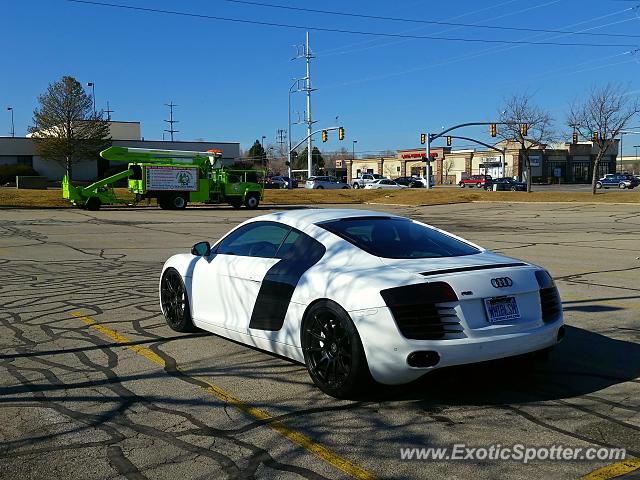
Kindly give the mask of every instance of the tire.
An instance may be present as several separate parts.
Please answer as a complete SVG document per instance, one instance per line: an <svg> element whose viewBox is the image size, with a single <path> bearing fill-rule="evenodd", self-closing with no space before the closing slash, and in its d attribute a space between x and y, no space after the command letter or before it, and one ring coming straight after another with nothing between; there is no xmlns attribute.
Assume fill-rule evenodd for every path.
<svg viewBox="0 0 640 480"><path fill-rule="evenodd" d="M349 189L349 187L348 186L344 186L344 187L341 188L343 189Z"/></svg>
<svg viewBox="0 0 640 480"><path fill-rule="evenodd" d="M168 204L170 209L182 210L186 208L188 202L185 194L179 193L174 193L169 197Z"/></svg>
<svg viewBox="0 0 640 480"><path fill-rule="evenodd" d="M601 189L603 186L601 182L597 182L596 184L596 188L599 189Z"/></svg>
<svg viewBox="0 0 640 480"><path fill-rule="evenodd" d="M168 268L163 274L161 282L160 291L162 310L166 321L169 327L175 331L180 332L191 332L196 329L192 322L188 295L183 281L178 271L173 268Z"/></svg>
<svg viewBox="0 0 640 480"><path fill-rule="evenodd" d="M483 188L484 185L479 183L475 186L478 188Z"/></svg>
<svg viewBox="0 0 640 480"><path fill-rule="evenodd" d="M516 186L512 186L511 189L511 191L517 191L518 189Z"/></svg>
<svg viewBox="0 0 640 480"><path fill-rule="evenodd" d="M361 186L357 183L354 183L353 186L354 189L359 189L360 187Z"/></svg>
<svg viewBox="0 0 640 480"><path fill-rule="evenodd" d="M101 204L101 200L97 197L90 197L85 204L85 206L86 210L93 211L98 211L100 208Z"/></svg>
<svg viewBox="0 0 640 480"><path fill-rule="evenodd" d="M372 383L371 377L360 338L356 329L347 312L334 302L327 300L321 300L314 304L307 312L303 322L301 334L301 343L306 366L313 382L323 392L336 398L350 398L357 394L363 393L363 388Z"/></svg>
<svg viewBox="0 0 640 480"><path fill-rule="evenodd" d="M316 187L316 189L324 189L324 187L323 186L320 186Z"/></svg>
<svg viewBox="0 0 640 480"><path fill-rule="evenodd" d="M625 184L621 182L619 185L619 189L626 189L626 185Z"/></svg>
<svg viewBox="0 0 640 480"><path fill-rule="evenodd" d="M249 209L257 209L259 204L260 199L258 194L256 193L250 193L246 195L245 202L244 202L246 207Z"/></svg>
<svg viewBox="0 0 640 480"><path fill-rule="evenodd" d="M461 182L459 184L460 189L461 188L465 188L465 183Z"/></svg>
<svg viewBox="0 0 640 480"><path fill-rule="evenodd" d="M241 197L231 197L228 199L228 203L235 209L239 209L242 205L242 201Z"/></svg>

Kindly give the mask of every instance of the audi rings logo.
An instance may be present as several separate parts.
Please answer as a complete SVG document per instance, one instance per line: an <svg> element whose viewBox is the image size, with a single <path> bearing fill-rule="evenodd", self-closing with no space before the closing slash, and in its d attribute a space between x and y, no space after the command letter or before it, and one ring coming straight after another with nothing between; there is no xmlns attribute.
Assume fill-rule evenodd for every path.
<svg viewBox="0 0 640 480"><path fill-rule="evenodd" d="M495 278L491 279L491 283L493 287L497 288L501 288L513 286L513 282L511 278L507 277L502 277L498 278Z"/></svg>

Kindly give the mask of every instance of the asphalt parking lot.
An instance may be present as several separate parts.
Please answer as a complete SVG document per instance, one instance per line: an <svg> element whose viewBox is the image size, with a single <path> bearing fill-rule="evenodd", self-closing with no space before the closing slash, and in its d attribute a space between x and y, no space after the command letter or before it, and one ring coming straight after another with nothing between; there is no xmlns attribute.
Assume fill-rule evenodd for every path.
<svg viewBox="0 0 640 480"><path fill-rule="evenodd" d="M176 212L145 208L98 211L0 209L0 478L166 479L271 478L383 478L387 479L450 478L577 478L616 461L583 460L522 462L491 460L438 461L400 460L400 448L509 445L626 448L629 456L640 458L640 217L637 205L475 203L428 207L367 207L402 214L436 225L496 251L545 265L556 279L563 299L568 336L547 361L527 370L507 361L443 370L403 388L382 388L356 401L337 401L316 390L302 365L204 333L176 334L165 325L157 300L158 273L166 257L187 250L198 240L214 240L254 212L224 208L199 208ZM614 466L601 479L625 472Z"/></svg>

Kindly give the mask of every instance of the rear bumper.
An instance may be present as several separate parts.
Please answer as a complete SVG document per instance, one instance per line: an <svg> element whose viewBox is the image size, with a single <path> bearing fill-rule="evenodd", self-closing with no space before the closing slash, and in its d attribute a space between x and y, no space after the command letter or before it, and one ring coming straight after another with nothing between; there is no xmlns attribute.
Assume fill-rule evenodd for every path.
<svg viewBox="0 0 640 480"><path fill-rule="evenodd" d="M392 385L410 382L435 369L449 366L467 364L520 355L554 346L558 343L558 332L563 324L562 318L550 324L540 324L522 331L490 336L444 340L411 340L403 337L398 330L390 311L386 308L375 308L350 313L362 340L370 371L374 379L380 383ZM436 351L441 359L435 366L422 368L408 366L407 357L412 353L418 351Z"/></svg>

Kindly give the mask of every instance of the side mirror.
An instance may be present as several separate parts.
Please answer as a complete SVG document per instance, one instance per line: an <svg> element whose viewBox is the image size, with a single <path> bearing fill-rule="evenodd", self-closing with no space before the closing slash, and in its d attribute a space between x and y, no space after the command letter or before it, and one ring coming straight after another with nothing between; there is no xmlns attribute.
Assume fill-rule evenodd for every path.
<svg viewBox="0 0 640 480"><path fill-rule="evenodd" d="M192 247L191 254L195 256L208 256L212 250L208 241L203 241L197 243Z"/></svg>

